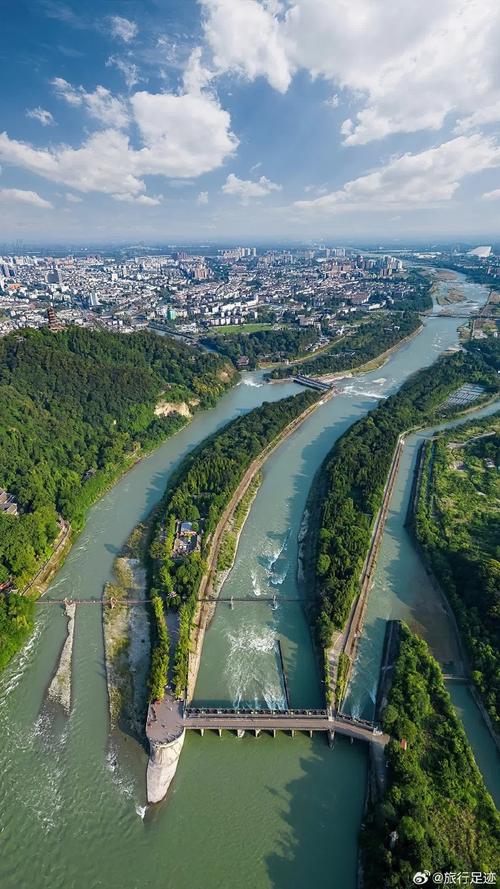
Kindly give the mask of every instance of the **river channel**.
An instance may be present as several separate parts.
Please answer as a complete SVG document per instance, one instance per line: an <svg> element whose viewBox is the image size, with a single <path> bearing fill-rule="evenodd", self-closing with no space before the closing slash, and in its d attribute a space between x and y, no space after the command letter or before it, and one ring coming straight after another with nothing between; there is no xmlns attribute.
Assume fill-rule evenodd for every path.
<svg viewBox="0 0 500 889"><path fill-rule="evenodd" d="M109 737L100 607L82 606L77 610L73 659L73 706L68 718L49 705L46 692L64 640L66 621L59 608L40 608L36 631L27 648L0 678L0 886L4 889L150 889L198 889L324 886L350 889L356 882L357 839L366 785L367 756L364 746L338 738L332 752L321 737L244 737L188 734L173 786L165 802L151 811L145 808L146 751L128 736ZM342 382L341 393L322 406L276 451L264 467L262 483L242 533L235 566L224 586L224 595L247 598L232 610L221 602L207 634L196 691L196 700L240 704L258 702L285 703L277 646L281 642L292 707L321 703L321 686L302 604L293 600L305 594L297 577L297 539L307 496L315 472L337 437L409 376L457 342L458 319L430 317L421 333L394 353L381 369ZM47 594L56 598L101 596L115 557L130 532L160 498L169 474L189 449L240 412L298 390L291 384L264 385L261 374L252 374L222 399L214 410L200 415L184 430L131 470L90 512L88 522ZM459 706L468 732L475 718L473 702L460 690ZM375 653L354 706L364 709L374 673ZM469 300L479 305L487 300L487 289L461 282ZM258 599L269 595L278 597L276 610Z"/></svg>

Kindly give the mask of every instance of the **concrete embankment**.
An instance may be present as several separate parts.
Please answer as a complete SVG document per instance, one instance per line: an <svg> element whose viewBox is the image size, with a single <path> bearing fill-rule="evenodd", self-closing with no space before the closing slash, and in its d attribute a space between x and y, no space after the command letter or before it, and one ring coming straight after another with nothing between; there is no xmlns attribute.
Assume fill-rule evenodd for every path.
<svg viewBox="0 0 500 889"><path fill-rule="evenodd" d="M58 668L52 680L48 690L48 697L52 700L58 702L69 715L71 707L71 676L72 658L76 604L65 603L65 609L68 619L66 639L61 653Z"/></svg>
<svg viewBox="0 0 500 889"><path fill-rule="evenodd" d="M147 769L147 803L154 804L160 802L166 795L176 772L179 759L185 739L185 729L179 737L168 743L150 741L150 752Z"/></svg>

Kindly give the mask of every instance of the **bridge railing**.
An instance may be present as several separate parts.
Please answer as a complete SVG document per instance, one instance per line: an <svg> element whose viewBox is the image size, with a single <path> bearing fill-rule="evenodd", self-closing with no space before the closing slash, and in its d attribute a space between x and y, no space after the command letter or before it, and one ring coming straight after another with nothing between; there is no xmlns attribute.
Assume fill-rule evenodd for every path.
<svg viewBox="0 0 500 889"><path fill-rule="evenodd" d="M190 718L212 716L216 717L220 716L225 717L229 716L246 717L250 718L255 716L276 717L310 716L323 719L328 715L326 709L290 709L286 710L282 709L254 708L218 708L196 707L189 707L185 709L185 717Z"/></svg>

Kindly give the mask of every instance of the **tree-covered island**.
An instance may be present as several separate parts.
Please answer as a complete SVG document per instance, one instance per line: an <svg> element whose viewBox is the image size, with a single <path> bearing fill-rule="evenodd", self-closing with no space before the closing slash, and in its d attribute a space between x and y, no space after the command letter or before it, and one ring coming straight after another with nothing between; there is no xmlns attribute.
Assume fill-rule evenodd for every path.
<svg viewBox="0 0 500 889"><path fill-rule="evenodd" d="M273 403L267 403L236 419L203 443L185 458L171 480L159 509L150 550L150 595L153 601L155 637L152 654L150 681L150 698L154 701L163 697L169 677L169 642L165 617L165 607L178 609L178 635L172 672L174 693L182 698L187 684L191 636L201 581L207 569L207 562L213 555L211 551L214 534L226 508L252 463L276 442L289 425L318 401L322 393L305 390L299 394Z"/></svg>
<svg viewBox="0 0 500 889"><path fill-rule="evenodd" d="M317 629L319 642L324 648L329 646L333 631L343 629L359 587L360 574L369 546L373 524L381 504L384 488L399 435L406 430L457 412L458 407L445 407L446 398L465 383L475 383L484 387L485 398L499 390L498 376L490 363L489 352L485 349L483 354L476 344L473 352L462 352L440 358L436 363L412 376L397 393L388 398L340 437L325 460L314 485L315 519L311 532L317 600Z"/></svg>

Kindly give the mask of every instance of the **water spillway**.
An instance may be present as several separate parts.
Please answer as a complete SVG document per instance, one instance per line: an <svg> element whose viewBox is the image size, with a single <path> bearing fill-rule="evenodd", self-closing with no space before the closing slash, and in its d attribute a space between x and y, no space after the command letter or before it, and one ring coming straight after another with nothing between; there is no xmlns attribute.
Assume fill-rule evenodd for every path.
<svg viewBox="0 0 500 889"><path fill-rule="evenodd" d="M146 750L126 734L109 736L100 608L77 608L74 633L72 707L68 718L47 700L47 690L66 636L66 618L61 608L40 608L34 637L22 654L0 678L0 766L4 777L0 788L1 888L74 889L102 886L149 889L162 885L169 889L216 889L226 885L262 889L315 885L355 887L358 837L365 791L367 764L366 746L338 737L332 752L322 736L260 737L188 733L174 784L165 803L153 811L145 808ZM457 343L457 318L435 322L430 318L421 333L392 355L382 369L343 381L339 395L319 408L294 435L279 448L264 467L264 479L242 533L237 559L221 595L248 598L245 604L221 602L207 632L195 700L210 706L284 704L284 691L276 638L281 642L292 708L322 708L323 697L303 604L298 600L302 594L297 575L297 540L309 488L317 468L339 434L399 386L412 373ZM87 525L47 595L57 598L99 597L111 572L113 560L132 529L161 497L170 472L189 449L239 412L299 390L291 384L264 385L258 373L226 395L213 411L197 416L194 422L137 466L91 510ZM479 305L488 295L483 288L465 285ZM256 604L259 597L277 597L278 609Z"/></svg>

